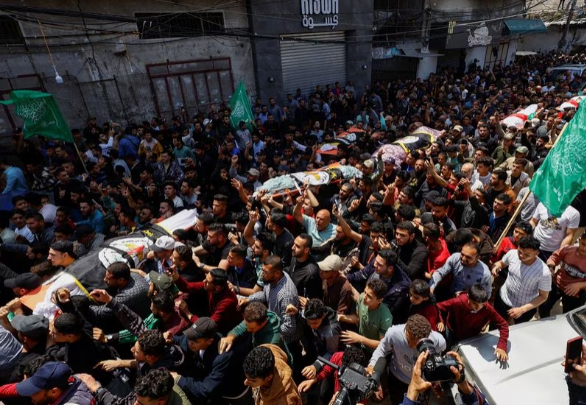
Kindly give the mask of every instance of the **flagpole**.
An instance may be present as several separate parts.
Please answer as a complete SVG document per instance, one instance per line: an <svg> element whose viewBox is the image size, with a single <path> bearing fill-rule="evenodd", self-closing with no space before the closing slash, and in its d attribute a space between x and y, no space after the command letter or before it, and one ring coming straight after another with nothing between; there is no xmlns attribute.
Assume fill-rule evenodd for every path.
<svg viewBox="0 0 586 405"><path fill-rule="evenodd" d="M520 212L524 204L532 193L530 189L528 189L527 192L519 204L510 220L509 221L506 227L503 231L495 245L497 252L502 242L510 230L512 226ZM564 133L569 123L566 123L557 137L555 141L553 147L557 143Z"/></svg>
<svg viewBox="0 0 586 405"><path fill-rule="evenodd" d="M89 177L89 173L87 169L84 161L81 155L81 153L78 148L75 142L74 140L73 144L79 158L82 164L84 170Z"/></svg>

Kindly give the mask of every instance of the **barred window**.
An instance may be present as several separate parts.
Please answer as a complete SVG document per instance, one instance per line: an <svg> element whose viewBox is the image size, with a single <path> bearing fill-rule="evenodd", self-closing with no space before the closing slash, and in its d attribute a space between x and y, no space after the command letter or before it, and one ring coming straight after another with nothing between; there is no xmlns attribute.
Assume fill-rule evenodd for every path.
<svg viewBox="0 0 586 405"><path fill-rule="evenodd" d="M141 39L171 38L174 37L192 37L215 34L223 32L224 28L224 16L222 12L204 13L197 13L186 12L182 13L165 14L153 13L135 13L139 35Z"/></svg>
<svg viewBox="0 0 586 405"><path fill-rule="evenodd" d="M25 43L22 34L18 21L5 15L0 15L0 44L9 45L21 45Z"/></svg>

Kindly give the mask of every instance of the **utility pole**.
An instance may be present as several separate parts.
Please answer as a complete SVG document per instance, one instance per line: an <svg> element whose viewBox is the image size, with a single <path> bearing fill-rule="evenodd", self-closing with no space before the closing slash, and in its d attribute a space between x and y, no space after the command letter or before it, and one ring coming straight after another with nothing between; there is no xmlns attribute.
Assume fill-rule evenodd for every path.
<svg viewBox="0 0 586 405"><path fill-rule="evenodd" d="M568 14L562 37L558 43L558 51L565 51L565 49L567 45L567 41L566 39L568 35L570 27L570 25L573 15L577 0L572 0Z"/></svg>

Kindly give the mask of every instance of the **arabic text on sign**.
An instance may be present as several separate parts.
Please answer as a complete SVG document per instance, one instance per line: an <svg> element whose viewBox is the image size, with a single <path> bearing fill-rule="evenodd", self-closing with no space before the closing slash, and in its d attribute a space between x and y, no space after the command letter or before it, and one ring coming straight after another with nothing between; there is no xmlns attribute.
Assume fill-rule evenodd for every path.
<svg viewBox="0 0 586 405"><path fill-rule="evenodd" d="M301 0L301 14L305 15L318 14L338 14L339 6L338 0Z"/></svg>

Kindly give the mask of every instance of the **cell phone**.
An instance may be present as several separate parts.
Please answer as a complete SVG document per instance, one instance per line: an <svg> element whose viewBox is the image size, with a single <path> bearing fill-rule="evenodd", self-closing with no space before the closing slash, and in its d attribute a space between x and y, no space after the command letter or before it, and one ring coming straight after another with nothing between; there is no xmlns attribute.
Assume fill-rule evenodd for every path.
<svg viewBox="0 0 586 405"><path fill-rule="evenodd" d="M567 341L566 354L565 368L565 372L568 373L574 371L573 364L581 364L581 358L583 341L582 337L577 337Z"/></svg>

